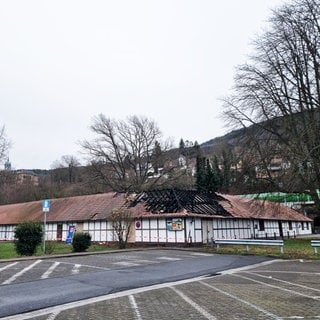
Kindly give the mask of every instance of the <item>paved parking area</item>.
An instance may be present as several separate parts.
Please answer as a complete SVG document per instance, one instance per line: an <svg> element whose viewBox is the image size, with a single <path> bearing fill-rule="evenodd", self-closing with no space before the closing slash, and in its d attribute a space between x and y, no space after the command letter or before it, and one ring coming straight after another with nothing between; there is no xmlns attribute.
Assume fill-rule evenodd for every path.
<svg viewBox="0 0 320 320"><path fill-rule="evenodd" d="M178 319L189 320L193 319L200 320L204 319L215 320L219 319L223 320L234 319L240 320L291 319L320 319L320 262L299 260L289 261L276 260L247 268L229 271L213 277L205 277L172 283L164 284L127 291L38 311L34 313L4 318L10 320L19 319L58 320L67 319L133 319L137 320L144 319Z"/></svg>
<svg viewBox="0 0 320 320"><path fill-rule="evenodd" d="M44 259L33 259L13 261L9 261L0 263L0 285L31 281L49 278L61 277L83 273L111 270L145 265L156 264L164 262L184 260L196 259L200 256L212 256L212 254L198 252L178 250L144 250L142 251L130 251L102 254L98 254L78 256L73 256Z"/></svg>

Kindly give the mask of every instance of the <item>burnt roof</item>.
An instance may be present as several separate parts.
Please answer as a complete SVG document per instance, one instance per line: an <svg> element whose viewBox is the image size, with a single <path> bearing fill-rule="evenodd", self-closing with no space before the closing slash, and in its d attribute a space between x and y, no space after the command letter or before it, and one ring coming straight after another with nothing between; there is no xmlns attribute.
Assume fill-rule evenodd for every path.
<svg viewBox="0 0 320 320"><path fill-rule="evenodd" d="M220 205L218 201L223 199L223 198L215 194L202 193L195 190L163 189L165 190L158 190L146 191L139 194L131 205L133 207L142 202L144 205L146 211L155 214L187 212L197 214L230 216L230 214Z"/></svg>
<svg viewBox="0 0 320 320"><path fill-rule="evenodd" d="M278 204L271 203L267 201L263 202L255 200L251 200L235 196L200 193L194 190L185 190L168 189L164 190L146 191L136 195L134 194L130 195L118 193L110 193L72 197L68 198L52 199L50 211L47 215L47 222L84 221L106 220L114 208L125 208L129 207L137 217L144 217L161 216L165 217L178 216L193 216L235 218L252 219L265 219L280 220L303 221L313 221L292 209ZM17 224L26 221L43 221L42 201L34 201L34 202L5 205L0 206L0 225Z"/></svg>

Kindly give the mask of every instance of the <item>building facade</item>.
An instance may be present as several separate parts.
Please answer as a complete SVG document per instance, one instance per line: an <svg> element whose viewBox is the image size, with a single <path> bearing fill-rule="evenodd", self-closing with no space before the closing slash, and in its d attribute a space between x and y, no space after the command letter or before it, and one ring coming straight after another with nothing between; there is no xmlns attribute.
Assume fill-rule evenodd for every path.
<svg viewBox="0 0 320 320"><path fill-rule="evenodd" d="M65 241L71 226L79 232L88 232L92 237L92 241L102 243L117 242L117 237L110 218L111 212L116 209L125 208L131 211L134 218L128 242L137 243L164 244L207 244L216 239L239 238L274 238L293 237L312 233L312 220L292 209L279 204L242 198L228 195L209 195L187 190L162 190L158 191L151 191L129 196L125 194L111 193L56 199L52 199L50 210L46 215L46 240ZM0 206L0 241L13 240L15 227L19 223L27 221L36 221L43 223L44 217L41 201Z"/></svg>

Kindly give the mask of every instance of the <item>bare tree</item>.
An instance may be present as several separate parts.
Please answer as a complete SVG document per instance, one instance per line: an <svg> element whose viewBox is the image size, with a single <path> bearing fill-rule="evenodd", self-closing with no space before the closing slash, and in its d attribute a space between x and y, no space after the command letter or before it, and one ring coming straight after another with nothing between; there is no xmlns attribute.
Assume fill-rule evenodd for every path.
<svg viewBox="0 0 320 320"><path fill-rule="evenodd" d="M7 157L7 153L9 148L11 144L6 135L5 128L5 126L2 126L0 129L0 162L4 162L5 161Z"/></svg>
<svg viewBox="0 0 320 320"><path fill-rule="evenodd" d="M93 118L93 123L90 128L97 137L91 141L86 140L81 143L82 148L89 158L93 174L95 178L111 189L119 192L136 191L141 191L148 183L148 174L152 166L159 166L155 161L155 154L159 160L159 152L168 149L168 144L160 143L162 134L160 130L155 122L145 117L132 116L128 117L126 121L110 119L101 114Z"/></svg>
<svg viewBox="0 0 320 320"><path fill-rule="evenodd" d="M243 141L255 155L259 164L264 167L267 177L272 180L272 176L270 172L270 159L274 157L281 157L290 164L286 171L288 180L282 179L283 183L278 186L291 191L309 191L315 201L320 205L316 191L320 184L320 38L320 0L294 0L273 11L268 30L253 43L254 51L247 64L239 66L236 73L233 94L225 100L225 109L224 116L228 123L240 127L248 128L249 138Z"/></svg>
<svg viewBox="0 0 320 320"><path fill-rule="evenodd" d="M110 219L112 223L113 228L117 236L119 244L119 248L122 249L126 248L128 240L130 236L131 232L131 228L133 224L134 220L134 216L131 210L130 210L126 208L119 208L113 210L110 215Z"/></svg>

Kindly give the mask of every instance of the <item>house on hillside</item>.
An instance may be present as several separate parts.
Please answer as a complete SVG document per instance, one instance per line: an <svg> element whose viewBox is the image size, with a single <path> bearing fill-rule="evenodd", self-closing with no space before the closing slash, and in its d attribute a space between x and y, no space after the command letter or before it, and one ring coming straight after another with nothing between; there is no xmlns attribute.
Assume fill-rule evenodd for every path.
<svg viewBox="0 0 320 320"><path fill-rule="evenodd" d="M210 243L211 239L226 238L256 238L294 236L311 234L311 220L294 210L277 203L247 199L229 195L205 194L192 190L182 190L169 189L163 190L148 191L129 196L122 193L110 193L55 199L51 200L50 210L46 216L46 240L66 240L69 228L73 226L79 231L89 232L94 242L113 242L117 240L110 218L110 214L114 209L125 208L129 209L133 212L135 219L133 231L130 235L129 242L136 243L167 244L203 244ZM15 225L25 221L43 221L42 201L33 202L7 205L0 206L0 240L13 240Z"/></svg>

